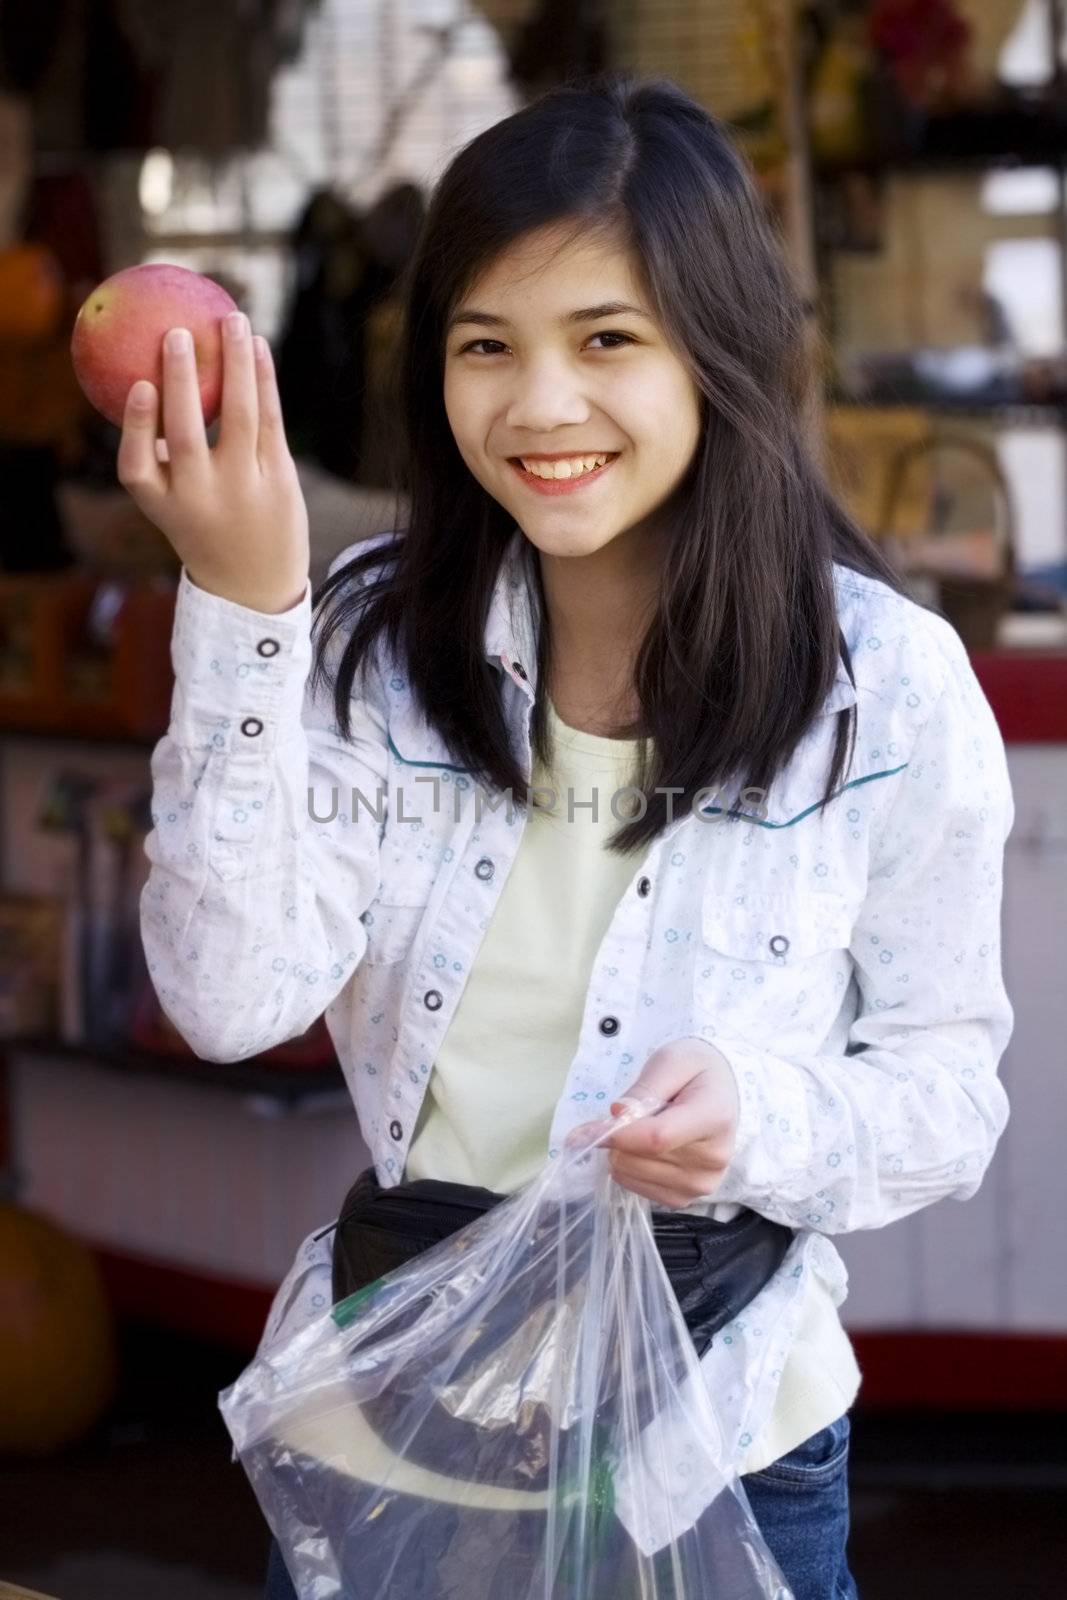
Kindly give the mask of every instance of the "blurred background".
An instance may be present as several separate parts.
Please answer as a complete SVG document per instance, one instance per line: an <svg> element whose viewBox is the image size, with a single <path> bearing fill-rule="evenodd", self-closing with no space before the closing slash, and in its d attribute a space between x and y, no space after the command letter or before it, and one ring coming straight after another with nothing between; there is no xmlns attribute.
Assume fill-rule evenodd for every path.
<svg viewBox="0 0 1067 1600"><path fill-rule="evenodd" d="M1067 1209L1067 981L1067 25L1061 0L484 0L25 0L0 7L0 1404L0 1580L64 1600L259 1600L269 1536L215 1404L254 1352L271 1295L305 1234L329 1223L366 1153L325 1028L232 1066L199 1062L159 1014L137 937L152 748L168 724L169 639L178 569L168 546L115 482L117 431L87 408L69 369L70 326L91 287L137 262L173 261L222 281L272 343L311 518L314 580L340 548L404 513L389 477L383 374L396 327L395 284L434 179L460 144L567 74L613 64L670 74L732 125L784 234L806 295L823 377L811 438L845 501L906 575L915 599L944 613L963 638L1006 740L1018 816L1007 848L1003 948L1016 1029L1002 1066L1013 1115L981 1193L965 1206L941 1204L885 1231L841 1240L853 1283L844 1313L865 1377L853 1422L853 1565L864 1600L1062 1598L1067 1547L1067 1278L1059 1229Z"/></svg>

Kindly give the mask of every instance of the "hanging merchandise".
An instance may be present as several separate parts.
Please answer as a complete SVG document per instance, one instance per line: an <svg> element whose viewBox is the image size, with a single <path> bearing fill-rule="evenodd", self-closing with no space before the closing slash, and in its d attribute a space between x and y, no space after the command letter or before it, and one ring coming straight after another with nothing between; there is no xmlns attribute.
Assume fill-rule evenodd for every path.
<svg viewBox="0 0 1067 1600"><path fill-rule="evenodd" d="M954 0L872 0L868 23L870 41L886 60L897 87L910 104L927 112L939 113L956 109L972 100L975 90L969 55L972 28Z"/></svg>
<svg viewBox="0 0 1067 1600"><path fill-rule="evenodd" d="M160 0L37 0L37 4L0 6L0 82L26 96L32 105L37 152L87 150L128 152L158 147L225 160L237 150L256 150L268 142L272 76L280 65L293 61L299 52L304 20L319 0Z"/></svg>
<svg viewBox="0 0 1067 1600"><path fill-rule="evenodd" d="M361 229L372 263L361 305L362 389L357 478L362 487L394 488L401 474L397 454L399 401L396 395L396 354L402 334L403 308L398 286L403 267L414 253L425 210L423 192L417 185L403 182L388 187L364 214Z"/></svg>
<svg viewBox="0 0 1067 1600"><path fill-rule="evenodd" d="M359 287L369 265L356 211L332 189L320 188L311 193L291 234L293 290L283 316L275 353L278 385L290 448L295 458L308 457L338 477L353 482L358 468L362 385L362 349L357 312Z"/></svg>
<svg viewBox="0 0 1067 1600"><path fill-rule="evenodd" d="M654 1239L649 1202L614 1181L603 1145L607 1129L592 1144L569 1144L531 1183L409 1262L365 1284L289 1338L269 1343L218 1400L225 1422L301 1600L336 1600L363 1593L381 1600L500 1600L668 1600L792 1600L751 1512L716 1403ZM611 1127L662 1106L630 1105Z"/></svg>
<svg viewBox="0 0 1067 1600"><path fill-rule="evenodd" d="M63 1028L65 1037L107 1044L124 1043L131 1012L147 974L138 928L139 881L135 869L143 837L151 825L150 792L140 780L101 778L75 768L58 770L49 776L36 824L46 832L71 834L76 841L75 866L67 909L67 953L76 970L64 974L67 1012Z"/></svg>
<svg viewBox="0 0 1067 1600"><path fill-rule="evenodd" d="M18 573L63 570L73 563L56 491L63 471L78 461L84 448L85 403L75 382L69 355L70 330L80 295L87 291L101 260L98 219L87 174L73 169L34 174L21 196L16 223L21 236L0 252L0 284L4 290L0 312L0 571Z"/></svg>
<svg viewBox="0 0 1067 1600"><path fill-rule="evenodd" d="M421 199L412 186L401 185L381 198L372 210L370 233L365 218L330 188L313 191L293 231L294 291L285 312L277 350L278 385L292 454L309 457L340 479L363 483L364 437L368 414L367 373L367 318L395 284L398 268L392 256L410 252L421 213ZM373 412L375 469L379 458L382 399L375 390ZM386 414L383 426L394 432L395 420Z"/></svg>
<svg viewBox="0 0 1067 1600"><path fill-rule="evenodd" d="M838 17L815 63L808 92L808 115L812 154L818 163L834 164L865 160L870 154L870 134L865 95L873 69L873 51L868 42L865 17L854 13Z"/></svg>
<svg viewBox="0 0 1067 1600"><path fill-rule="evenodd" d="M304 19L319 6L321 0L181 0L113 0L122 26L134 46L139 64L150 70L152 83L151 124L154 143L164 149L224 160L239 150L254 151L270 143L271 83L278 68L298 55Z"/></svg>

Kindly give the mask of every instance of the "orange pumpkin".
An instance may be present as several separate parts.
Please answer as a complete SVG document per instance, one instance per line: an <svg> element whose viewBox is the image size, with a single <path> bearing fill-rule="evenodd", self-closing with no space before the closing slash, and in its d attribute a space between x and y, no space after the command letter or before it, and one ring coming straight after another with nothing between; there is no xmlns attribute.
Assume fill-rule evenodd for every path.
<svg viewBox="0 0 1067 1600"><path fill-rule="evenodd" d="M84 1245L39 1214L0 1202L0 1451L41 1457L81 1438L113 1402L117 1387L117 1351L113 1316L96 1259Z"/></svg>

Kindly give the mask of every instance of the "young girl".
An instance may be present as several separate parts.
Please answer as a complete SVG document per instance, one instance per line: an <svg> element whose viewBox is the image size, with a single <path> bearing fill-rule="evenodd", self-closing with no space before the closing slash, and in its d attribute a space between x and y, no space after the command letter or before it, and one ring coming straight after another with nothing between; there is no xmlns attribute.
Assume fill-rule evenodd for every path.
<svg viewBox="0 0 1067 1600"><path fill-rule="evenodd" d="M316 601L314 662L306 518L285 441L268 349L239 316L227 322L222 431L208 450L187 341L168 334L163 379L168 466L156 461L158 396L148 383L130 390L119 477L180 553L172 725L153 753L154 809L141 923L162 1007L201 1056L233 1061L300 1034L324 1010L374 1163L373 1186L401 1199L419 1178L505 1195L530 1179L576 1129L609 1119L621 1096L651 1093L667 1105L611 1135L613 1177L710 1240L755 1223L784 1242L728 1309L701 1357L754 1512L797 1600L856 1595L846 1560L848 1416L860 1375L838 1315L846 1275L829 1235L876 1226L978 1187L1008 1113L996 1069L1013 1024L999 963L1002 849L1014 815L1002 741L957 633L906 595L882 556L835 502L804 448L801 419L809 384L802 307L750 176L720 125L672 82L611 73L555 90L473 139L440 178L407 276L400 366L408 524L341 553ZM274 1302L264 1343L330 1304L332 1246L325 1229L306 1239ZM295 1592L274 1545L268 1595Z"/></svg>

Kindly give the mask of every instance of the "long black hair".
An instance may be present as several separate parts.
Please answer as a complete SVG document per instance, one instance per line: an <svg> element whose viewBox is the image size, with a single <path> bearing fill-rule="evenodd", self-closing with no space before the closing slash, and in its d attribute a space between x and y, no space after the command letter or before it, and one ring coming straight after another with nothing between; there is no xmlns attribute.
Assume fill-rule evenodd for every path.
<svg viewBox="0 0 1067 1600"><path fill-rule="evenodd" d="M842 660L853 673L836 611L833 561L905 591L894 569L834 498L804 443L803 410L816 382L802 302L754 179L723 125L672 80L615 69L558 86L479 134L456 155L435 186L414 254L401 283L403 308L395 387L399 446L394 485L408 497L409 515L395 542L356 554L316 590L316 680L326 673L326 651L337 628L347 635L332 684L337 723L345 739L354 674L381 635L403 663L415 701L461 765L483 784L528 805L530 793L508 734L502 698L504 675L483 655L487 607L514 519L477 481L459 454L445 411L443 379L446 318L493 259L530 231L552 224L574 224L568 239L604 233L629 251L652 311L700 390L703 426L692 465L671 500L659 605L637 652L633 682L641 709L640 776L648 806L613 833L611 847L627 852L647 846L670 819L666 789L677 789L672 814L685 814L698 790L742 775L745 786L766 792L820 710ZM857 714L851 706L839 713L823 805L829 802L850 762ZM537 681L546 684L551 641L538 561L528 561L539 621ZM551 757L543 688L539 689L530 732L536 753Z"/></svg>

